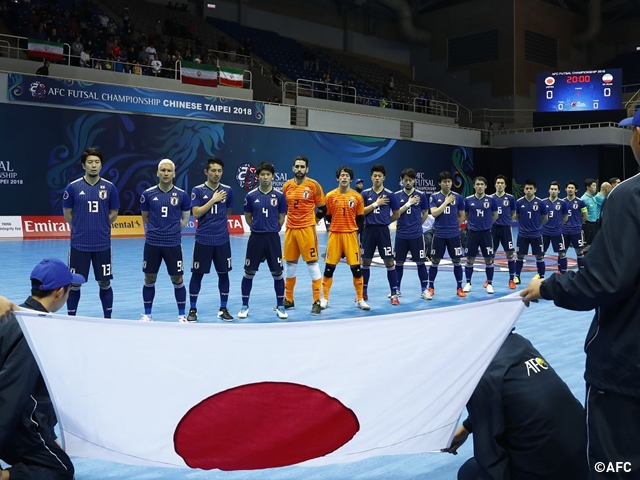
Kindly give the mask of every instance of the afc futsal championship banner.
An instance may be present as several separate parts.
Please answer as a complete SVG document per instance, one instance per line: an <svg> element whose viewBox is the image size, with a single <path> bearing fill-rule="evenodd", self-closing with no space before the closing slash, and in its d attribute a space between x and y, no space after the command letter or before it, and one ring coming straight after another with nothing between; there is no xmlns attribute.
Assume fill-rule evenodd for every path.
<svg viewBox="0 0 640 480"><path fill-rule="evenodd" d="M12 101L86 108L94 110L122 111L166 116L187 117L209 120L260 124L264 124L264 104L260 102L238 100L219 97L113 85L73 80L8 73L7 100Z"/></svg>

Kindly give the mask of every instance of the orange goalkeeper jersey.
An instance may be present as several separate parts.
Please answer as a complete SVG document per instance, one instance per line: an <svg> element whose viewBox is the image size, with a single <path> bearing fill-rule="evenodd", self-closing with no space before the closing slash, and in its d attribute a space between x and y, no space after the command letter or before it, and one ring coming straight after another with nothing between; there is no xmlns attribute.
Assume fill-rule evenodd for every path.
<svg viewBox="0 0 640 480"><path fill-rule="evenodd" d="M311 227L316 225L315 208L325 204L325 198L323 190L320 184L316 181L307 177L302 184L298 185L295 178L287 181L282 187L282 191L286 197L288 209L287 213L286 226L287 229L297 229Z"/></svg>
<svg viewBox="0 0 640 480"><path fill-rule="evenodd" d="M341 193L339 188L333 190L326 195L327 215L331 216L330 232L343 233L353 232L358 230L356 219L356 215L364 215L364 201L361 195L353 189L349 189L348 193Z"/></svg>

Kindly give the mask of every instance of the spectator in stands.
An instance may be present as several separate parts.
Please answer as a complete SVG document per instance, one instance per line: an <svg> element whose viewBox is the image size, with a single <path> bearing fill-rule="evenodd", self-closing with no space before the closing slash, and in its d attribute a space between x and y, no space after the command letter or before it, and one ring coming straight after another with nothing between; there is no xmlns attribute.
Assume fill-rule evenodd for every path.
<svg viewBox="0 0 640 480"><path fill-rule="evenodd" d="M50 60L46 59L43 64L43 65L38 68L35 73L39 76L49 76L49 72Z"/></svg>
<svg viewBox="0 0 640 480"><path fill-rule="evenodd" d="M505 127L504 122L503 120L500 124L499 129L499 133L504 133L505 131Z"/></svg>
<svg viewBox="0 0 640 480"><path fill-rule="evenodd" d="M150 63L153 75L157 77L161 74L162 64L161 60L155 59L150 62Z"/></svg>
<svg viewBox="0 0 640 480"><path fill-rule="evenodd" d="M358 178L356 181L355 185L355 189L358 193L362 193L364 185L364 181L362 178Z"/></svg>
<svg viewBox="0 0 640 480"><path fill-rule="evenodd" d="M390 75L389 77L388 84L388 88L390 91L394 89L395 87L395 80L393 75Z"/></svg>
<svg viewBox="0 0 640 480"><path fill-rule="evenodd" d="M72 60L72 64L76 66L80 66L81 59L81 55L84 50L84 47L81 41L81 37L77 36L71 46L72 56L73 56Z"/></svg>
<svg viewBox="0 0 640 480"><path fill-rule="evenodd" d="M83 50L80 55L80 62L79 66L82 67L91 67L91 62L90 51L85 51Z"/></svg>

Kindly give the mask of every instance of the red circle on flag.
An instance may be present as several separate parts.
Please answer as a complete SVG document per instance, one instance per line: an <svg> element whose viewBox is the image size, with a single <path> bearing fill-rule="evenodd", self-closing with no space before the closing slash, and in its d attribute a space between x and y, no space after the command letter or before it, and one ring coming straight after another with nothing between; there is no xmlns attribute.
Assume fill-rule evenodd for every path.
<svg viewBox="0 0 640 480"><path fill-rule="evenodd" d="M339 401L320 390L300 384L277 382L264 382L239 386L213 395L193 407L182 417L174 433L174 449L190 468L230 470L249 470L279 467L295 464L327 455L349 442L359 430L359 422L354 412Z"/></svg>
<svg viewBox="0 0 640 480"><path fill-rule="evenodd" d="M545 84L549 86L554 85L555 81L555 78L551 77L546 77L545 80Z"/></svg>

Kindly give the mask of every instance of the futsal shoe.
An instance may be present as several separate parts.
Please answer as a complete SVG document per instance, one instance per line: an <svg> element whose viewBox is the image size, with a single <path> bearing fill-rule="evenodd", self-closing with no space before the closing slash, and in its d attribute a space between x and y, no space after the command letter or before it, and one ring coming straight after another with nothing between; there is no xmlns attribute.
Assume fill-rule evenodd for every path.
<svg viewBox="0 0 640 480"><path fill-rule="evenodd" d="M397 295L393 295L392 297L391 295L390 301L391 305L392 305L396 306L400 304L399 299Z"/></svg>
<svg viewBox="0 0 640 480"><path fill-rule="evenodd" d="M487 287L489 284L488 280L485 280L484 285L483 283L483 288L487 288Z"/></svg>
<svg viewBox="0 0 640 480"><path fill-rule="evenodd" d="M370 310L370 306L368 305L364 299L360 299L362 300L357 300L356 303L357 307L365 311L369 311Z"/></svg>
<svg viewBox="0 0 640 480"><path fill-rule="evenodd" d="M284 306L277 306L275 310L276 310L276 315L277 315L279 319L286 319L288 318L288 314L286 311Z"/></svg>
<svg viewBox="0 0 640 480"><path fill-rule="evenodd" d="M141 318L140 319L141 322L152 322L153 320L152 316L151 315L143 314Z"/></svg>
<svg viewBox="0 0 640 480"><path fill-rule="evenodd" d="M492 284L488 284L486 290L487 294L494 294L494 288Z"/></svg>
<svg viewBox="0 0 640 480"><path fill-rule="evenodd" d="M234 320L234 317L230 315L229 310L225 307L221 307L218 312L217 314L217 318L219 318L225 321L230 322Z"/></svg>
<svg viewBox="0 0 640 480"><path fill-rule="evenodd" d="M509 281L508 285L510 289L517 289L516 284L514 280L509 280Z"/></svg>
<svg viewBox="0 0 640 480"><path fill-rule="evenodd" d="M401 297L402 295L400 290L397 290L397 293L395 295L398 297ZM393 298L391 297L395 294L390 293L387 296L387 298Z"/></svg>
<svg viewBox="0 0 640 480"><path fill-rule="evenodd" d="M433 298L431 294L429 293L429 289L422 291L421 296L422 299L427 300L432 300Z"/></svg>
<svg viewBox="0 0 640 480"><path fill-rule="evenodd" d="M197 321L197 309L195 308L190 308L188 315L186 318L187 322L190 323L196 323Z"/></svg>
<svg viewBox="0 0 640 480"><path fill-rule="evenodd" d="M178 322L181 323L193 323L195 322L190 322L188 321L186 316L182 315L181 314L178 318Z"/></svg>
<svg viewBox="0 0 640 480"><path fill-rule="evenodd" d="M319 315L321 312L322 308L320 302L321 301L317 301L313 303L311 310L311 314L314 315Z"/></svg>
<svg viewBox="0 0 640 480"><path fill-rule="evenodd" d="M521 283L520 277L517 275L515 276L514 277L514 282L516 285Z"/></svg>
<svg viewBox="0 0 640 480"><path fill-rule="evenodd" d="M329 300L324 298L323 297L320 301L320 305L321 309L325 309L329 307Z"/></svg>
<svg viewBox="0 0 640 480"><path fill-rule="evenodd" d="M463 289L464 288L457 288L457 296L461 297L463 298L467 296L467 295Z"/></svg>
<svg viewBox="0 0 640 480"><path fill-rule="evenodd" d="M293 309L295 308L295 304L294 301L290 301L286 299L285 299L283 304L285 309Z"/></svg>
<svg viewBox="0 0 640 480"><path fill-rule="evenodd" d="M249 314L249 308L247 305L243 305L237 316L239 317L237 318L243 319L247 318Z"/></svg>
<svg viewBox="0 0 640 480"><path fill-rule="evenodd" d="M433 287L431 287L427 289L427 291L432 300L435 294L435 291Z"/></svg>
<svg viewBox="0 0 640 480"><path fill-rule="evenodd" d="M470 282L467 282L463 289L462 289L464 293L468 293L471 292L472 288L472 286Z"/></svg>

